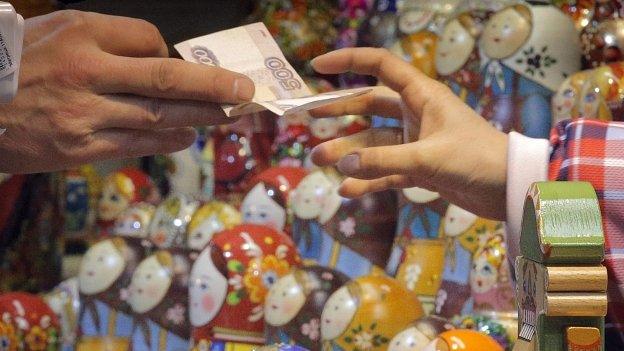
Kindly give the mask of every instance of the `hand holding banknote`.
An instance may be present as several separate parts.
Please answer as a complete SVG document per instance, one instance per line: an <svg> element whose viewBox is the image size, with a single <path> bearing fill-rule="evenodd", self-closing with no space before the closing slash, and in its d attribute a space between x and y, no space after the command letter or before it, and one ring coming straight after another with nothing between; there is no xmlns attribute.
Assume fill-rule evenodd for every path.
<svg viewBox="0 0 624 351"><path fill-rule="evenodd" d="M280 116L292 113L309 110L317 107L351 98L365 93L371 89L355 89L312 95L308 87L286 59L264 24L258 22L248 25L227 30L188 40L174 46L185 60L211 66L215 66L246 75L255 83L255 94L250 102L233 105L223 105L223 110L228 117L268 110Z"/></svg>

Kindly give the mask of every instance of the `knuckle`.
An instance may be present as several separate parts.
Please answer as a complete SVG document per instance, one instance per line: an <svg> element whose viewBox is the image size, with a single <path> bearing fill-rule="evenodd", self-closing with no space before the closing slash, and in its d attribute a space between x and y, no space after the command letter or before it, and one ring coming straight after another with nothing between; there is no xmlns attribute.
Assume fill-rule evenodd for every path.
<svg viewBox="0 0 624 351"><path fill-rule="evenodd" d="M147 99L145 103L146 104L145 111L144 121L153 127L158 127L162 125L164 121L164 105L162 99Z"/></svg>
<svg viewBox="0 0 624 351"><path fill-rule="evenodd" d="M151 76L151 83L153 88L158 92L163 94L167 94L174 90L176 85L176 69L175 64L170 61L163 60L153 65Z"/></svg>
<svg viewBox="0 0 624 351"><path fill-rule="evenodd" d="M55 13L55 17L67 24L73 26L81 26L87 23L86 19L87 15L85 12L76 10L63 10Z"/></svg>
<svg viewBox="0 0 624 351"><path fill-rule="evenodd" d="M162 49L166 49L166 45L162 36L160 32L157 27L153 24L145 20L139 19L135 19L140 25L142 29L142 35L144 36L143 41L149 47L153 48L155 52L159 52Z"/></svg>
<svg viewBox="0 0 624 351"><path fill-rule="evenodd" d="M102 62L93 56L86 53L81 53L75 52L73 53L68 53L62 61L63 63L52 68L52 72L54 80L59 83L68 85L89 86L96 82L99 78L96 67L100 67Z"/></svg>

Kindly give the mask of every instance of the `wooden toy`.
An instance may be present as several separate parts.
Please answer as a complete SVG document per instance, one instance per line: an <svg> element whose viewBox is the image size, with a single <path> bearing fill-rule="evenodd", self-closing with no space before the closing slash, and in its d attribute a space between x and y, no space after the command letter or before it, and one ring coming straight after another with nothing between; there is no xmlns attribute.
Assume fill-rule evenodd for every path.
<svg viewBox="0 0 624 351"><path fill-rule="evenodd" d="M189 196L181 194L175 194L170 196L158 206L148 229L149 234L149 238L153 245L160 249L175 247L185 247L185 243L187 227L195 210L199 207L199 202Z"/></svg>
<svg viewBox="0 0 624 351"><path fill-rule="evenodd" d="M433 315L419 319L414 322L407 328L395 336L389 343L388 351L423 351L426 346L441 333L450 330L454 329L454 326L446 319Z"/></svg>
<svg viewBox="0 0 624 351"><path fill-rule="evenodd" d="M604 257L604 235L602 229L600 209L596 195L590 183L581 182L541 182L531 185L526 198L520 242L522 256L516 259L517 294L519 322L519 335L513 350L551 351L582 350L600 351L604 349L604 320L607 310L607 270L601 263Z"/></svg>
<svg viewBox="0 0 624 351"><path fill-rule="evenodd" d="M148 228L155 211L155 207L149 203L141 202L129 207L120 214L115 221L112 231L113 234L118 236L138 238L147 238L148 234Z"/></svg>
<svg viewBox="0 0 624 351"><path fill-rule="evenodd" d="M444 332L431 342L423 351L503 351L504 349L494 340L490 337L482 333L476 331L464 329L457 329Z"/></svg>
<svg viewBox="0 0 624 351"><path fill-rule="evenodd" d="M423 316L423 310L415 294L403 287L399 282L392 278L376 275L367 275L355 279L334 292L328 300L321 315L321 336L324 343L323 350L357 351L355 350L384 351L389 347L389 341L412 322Z"/></svg>
<svg viewBox="0 0 624 351"><path fill-rule="evenodd" d="M292 233L302 258L338 270L352 278L367 274L374 270L381 271L386 264L389 256L396 225L396 195L392 190L365 195L356 199L346 199L338 195L339 177L333 169L318 170L311 173L302 180L294 191L291 204L294 215Z"/></svg>
<svg viewBox="0 0 624 351"><path fill-rule="evenodd" d="M221 231L233 228L233 227L242 223L242 217L239 211L232 206L222 201L214 200L201 205L192 216L187 228L186 239L186 246L191 249L200 251L206 246L215 234Z"/></svg>
<svg viewBox="0 0 624 351"><path fill-rule="evenodd" d="M270 288L280 278L288 274L292 267L300 266L300 260L292 240L282 232L270 227L251 224L242 224L231 229L223 231L214 236L209 244L199 255L190 273L190 283L188 288L190 321L192 328L192 344L199 350L209 349L213 350L236 349L249 350L255 345L263 344L265 340L264 333L264 302Z"/></svg>
<svg viewBox="0 0 624 351"><path fill-rule="evenodd" d="M267 342L271 343L275 342L292 343L302 346L313 351L320 351L322 346L320 335L320 323L322 310L327 300L333 292L349 281L347 276L333 269L319 266L311 266L296 269L278 280L270 289L265 302L264 311L265 321L267 325Z"/></svg>

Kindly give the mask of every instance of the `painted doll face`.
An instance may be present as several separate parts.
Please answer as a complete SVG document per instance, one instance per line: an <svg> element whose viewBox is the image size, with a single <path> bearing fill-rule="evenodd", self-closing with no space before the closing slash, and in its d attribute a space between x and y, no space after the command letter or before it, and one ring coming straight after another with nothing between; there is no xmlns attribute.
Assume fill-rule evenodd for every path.
<svg viewBox="0 0 624 351"><path fill-rule="evenodd" d="M436 68L441 75L448 75L453 73L460 69L466 62L473 51L475 46L475 39L456 18L447 24L438 42L435 58L435 62Z"/></svg>
<svg viewBox="0 0 624 351"><path fill-rule="evenodd" d="M577 97L579 92L572 86L572 82L571 78L567 78L553 97L552 100L552 108L554 120L558 121L568 119L572 117L572 111L576 102Z"/></svg>
<svg viewBox="0 0 624 351"><path fill-rule="evenodd" d="M303 288L298 282L292 273L279 279L271 288L267 296L265 304L265 318L266 322L273 326L281 326L286 324L292 320L299 312L303 306L306 300Z"/></svg>
<svg viewBox="0 0 624 351"><path fill-rule="evenodd" d="M489 291L494 288L497 282L498 276L498 271L496 267L488 261L486 255L482 255L474 260L470 275L470 284L473 292L478 293L484 293Z"/></svg>
<svg viewBox="0 0 624 351"><path fill-rule="evenodd" d="M108 178L103 187L102 194L98 204L98 215L100 219L107 221L116 219L129 205L129 199L118 191L112 178Z"/></svg>
<svg viewBox="0 0 624 351"><path fill-rule="evenodd" d="M96 294L104 291L110 287L119 277L122 273L126 264L124 257L111 240L105 240L95 244L87 251L82 260L78 276L80 293L89 295Z"/></svg>
<svg viewBox="0 0 624 351"><path fill-rule="evenodd" d="M218 314L225 299L227 291L227 279L218 270L215 266L211 258L211 248L206 248L199 256L193 266L190 277L189 290L189 295L190 305L189 307L191 324L196 327L202 326L208 323Z"/></svg>
<svg viewBox="0 0 624 351"><path fill-rule="evenodd" d="M327 340L333 340L342 334L348 327L354 317L357 310L357 301L351 294L346 286L343 286L331 295L326 304L322 312L321 319L321 331L322 339Z"/></svg>
<svg viewBox="0 0 624 351"><path fill-rule="evenodd" d="M398 27L401 32L405 34L412 34L417 32L425 28L433 16L432 12L417 10L410 10L400 15L398 23Z"/></svg>
<svg viewBox="0 0 624 351"><path fill-rule="evenodd" d="M486 55L493 59L502 59L508 57L517 51L527 40L531 34L532 26L530 22L524 17L514 7L509 7L493 15L486 24L482 37L482 44Z"/></svg>
<svg viewBox="0 0 624 351"><path fill-rule="evenodd" d="M166 268L157 260L156 255L152 255L142 261L138 266L133 274L130 285L128 289L129 293L128 302L135 313L143 313L152 309L162 301L166 294L172 282L172 272L170 268Z"/></svg>
<svg viewBox="0 0 624 351"><path fill-rule="evenodd" d="M204 248L212 238L214 234L219 232L225 229L223 222L219 219L218 215L213 213L203 220L199 225L195 227L189 232L187 246L192 249L199 250Z"/></svg>
<svg viewBox="0 0 624 351"><path fill-rule="evenodd" d="M310 124L310 129L313 136L319 139L324 140L336 137L338 135L341 125L339 118L319 118L317 119L313 119Z"/></svg>
<svg viewBox="0 0 624 351"><path fill-rule="evenodd" d="M580 112L582 117L591 118L598 118L600 104L602 100L599 88L589 80L583 87L581 92L581 96L579 102L579 106Z"/></svg>
<svg viewBox="0 0 624 351"><path fill-rule="evenodd" d="M402 190L404 196L410 201L416 203L427 203L435 200L441 197L437 192L433 192L422 188L416 187L406 188Z"/></svg>
<svg viewBox="0 0 624 351"><path fill-rule="evenodd" d="M149 232L147 228L153 212L153 208L140 206L134 207L132 206L122 212L115 222L115 226L113 231L116 235L145 238Z"/></svg>
<svg viewBox="0 0 624 351"><path fill-rule="evenodd" d="M293 210L296 216L302 219L311 219L319 217L322 211L323 201L329 194L333 185L331 181L321 172L315 172L305 177L299 184L295 190L292 203Z"/></svg>
<svg viewBox="0 0 624 351"><path fill-rule="evenodd" d="M279 230L283 230L286 220L286 211L268 195L264 183L258 183L246 196L242 203L241 208L244 222L248 223L261 224L269 226Z"/></svg>
<svg viewBox="0 0 624 351"><path fill-rule="evenodd" d="M389 345L388 351L421 351L429 344L431 340L416 327L411 327L396 335L391 341Z"/></svg>
<svg viewBox="0 0 624 351"><path fill-rule="evenodd" d="M447 236L454 237L458 236L464 233L476 222L477 216L457 206L450 204L445 215L444 222L445 233Z"/></svg>

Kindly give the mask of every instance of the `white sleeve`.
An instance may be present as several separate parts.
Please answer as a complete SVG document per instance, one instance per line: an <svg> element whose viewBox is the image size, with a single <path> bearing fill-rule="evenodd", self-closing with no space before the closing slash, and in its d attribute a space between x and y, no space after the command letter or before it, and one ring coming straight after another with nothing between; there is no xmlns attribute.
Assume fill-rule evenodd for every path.
<svg viewBox="0 0 624 351"><path fill-rule="evenodd" d="M513 262L520 253L519 244L524 203L526 194L530 185L535 182L547 180L550 154L550 148L549 141L545 139L538 139L530 138L512 131L509 135L507 178L507 243L510 260Z"/></svg>

